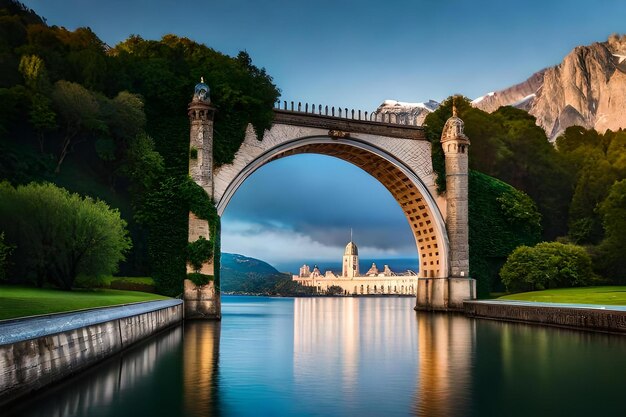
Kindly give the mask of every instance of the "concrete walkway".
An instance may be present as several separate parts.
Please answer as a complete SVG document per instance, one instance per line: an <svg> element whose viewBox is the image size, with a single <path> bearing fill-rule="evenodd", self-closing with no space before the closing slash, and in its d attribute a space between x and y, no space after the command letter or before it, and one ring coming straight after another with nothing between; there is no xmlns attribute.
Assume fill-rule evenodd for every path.
<svg viewBox="0 0 626 417"><path fill-rule="evenodd" d="M613 311L626 311L626 306L616 305L583 304L569 303L534 302L529 301L507 300L472 300L471 303L475 303L497 305L525 306L534 307L563 308L586 309Z"/></svg>
<svg viewBox="0 0 626 417"><path fill-rule="evenodd" d="M6 320L0 321L0 345L9 344L76 329L109 321L154 311L182 304L182 300L176 299L161 300L98 308L39 316Z"/></svg>
<svg viewBox="0 0 626 417"><path fill-rule="evenodd" d="M626 306L595 305L591 304L557 303L536 302L507 300L486 300L482 301L464 301L464 311L467 316L480 318L531 323L595 331L626 334Z"/></svg>

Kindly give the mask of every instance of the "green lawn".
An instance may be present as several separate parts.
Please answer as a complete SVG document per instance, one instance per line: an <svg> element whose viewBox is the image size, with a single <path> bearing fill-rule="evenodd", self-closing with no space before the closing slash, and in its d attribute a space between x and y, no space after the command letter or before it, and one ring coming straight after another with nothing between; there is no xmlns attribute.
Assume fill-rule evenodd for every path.
<svg viewBox="0 0 626 417"><path fill-rule="evenodd" d="M543 302L564 303L594 304L615 305L626 305L626 286L600 286L596 287L588 287L574 288L554 289L506 295L498 298L500 300L513 300Z"/></svg>
<svg viewBox="0 0 626 417"><path fill-rule="evenodd" d="M154 280L150 277L120 277L113 276L109 277L106 277L102 280L107 287L111 285L111 282L119 280L127 282L141 284L150 285L154 285Z"/></svg>
<svg viewBox="0 0 626 417"><path fill-rule="evenodd" d="M5 319L26 316L68 311L89 308L123 304L145 301L167 299L168 297L155 294L132 291L126 291L106 289L88 290L76 290L69 292L53 289L42 289L18 286L0 286L0 319Z"/></svg>

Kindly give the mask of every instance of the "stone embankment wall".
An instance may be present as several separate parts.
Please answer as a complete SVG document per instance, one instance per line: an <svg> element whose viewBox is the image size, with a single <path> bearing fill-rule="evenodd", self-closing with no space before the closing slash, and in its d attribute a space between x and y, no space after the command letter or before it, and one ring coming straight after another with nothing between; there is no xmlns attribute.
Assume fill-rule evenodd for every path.
<svg viewBox="0 0 626 417"><path fill-rule="evenodd" d="M464 301L464 311L467 316L500 320L532 323L587 330L626 334L626 310L619 308L611 309L591 306L541 305L534 303L523 303L491 301Z"/></svg>
<svg viewBox="0 0 626 417"><path fill-rule="evenodd" d="M81 371L143 339L147 338L168 327L183 322L183 304L181 300L163 300L116 307L112 307L14 320L0 321L0 407L29 393Z"/></svg>

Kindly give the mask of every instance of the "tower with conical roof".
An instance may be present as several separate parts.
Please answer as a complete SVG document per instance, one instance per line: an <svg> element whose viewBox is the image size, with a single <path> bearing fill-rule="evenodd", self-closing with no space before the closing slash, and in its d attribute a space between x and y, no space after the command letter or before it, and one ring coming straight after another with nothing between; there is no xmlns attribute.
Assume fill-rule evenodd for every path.
<svg viewBox="0 0 626 417"><path fill-rule="evenodd" d="M195 182L203 187L211 198L213 195L213 125L215 109L211 103L209 86L205 83L202 77L200 81L195 87L192 100L188 107L188 113L191 125L190 132L190 149L189 172L191 177Z"/></svg>
<svg viewBox="0 0 626 417"><path fill-rule="evenodd" d="M468 211L468 154L470 142L468 137L464 133L464 122L458 117L456 107L455 98L453 98L453 113L444 126L441 138L441 143L445 156L446 180L446 197L447 203L446 224L450 246L450 278L469 278Z"/></svg>
<svg viewBox="0 0 626 417"><path fill-rule="evenodd" d="M347 277L352 278L359 275L358 249L355 243L351 240L346 246L343 258L342 271L342 277Z"/></svg>
<svg viewBox="0 0 626 417"><path fill-rule="evenodd" d="M202 78L195 87L192 99L188 106L188 113L190 124L189 174L195 183L201 186L211 199L213 195L213 125L215 109L211 104L209 87ZM206 284L198 285L187 278L184 282L185 318L219 319L221 315L221 310L219 290L219 281L211 280ZM214 258L219 258L219 246L216 250L215 241L219 242L219 222L213 232L217 231L218 236L211 236L211 230L208 220L200 218L190 211L189 216L188 242L196 242L200 237L213 242L213 252L218 251L211 259L203 263L199 271L188 263L187 268L187 273L198 272L205 275L215 276L215 267Z"/></svg>

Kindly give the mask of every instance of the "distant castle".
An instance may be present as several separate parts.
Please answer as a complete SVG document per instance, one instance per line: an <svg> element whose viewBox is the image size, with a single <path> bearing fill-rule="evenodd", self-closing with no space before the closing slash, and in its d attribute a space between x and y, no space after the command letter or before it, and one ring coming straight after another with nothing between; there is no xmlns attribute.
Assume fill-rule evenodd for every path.
<svg viewBox="0 0 626 417"><path fill-rule="evenodd" d="M301 267L298 275L293 275L293 280L305 286L316 287L316 291L322 294L328 292L329 288L333 286L342 288L344 295L391 294L415 294L417 286L417 274L410 271L400 274L395 273L386 265L381 273L374 262L365 275L359 275L358 249L355 243L351 241L347 244L343 257L342 270L340 277L331 271L326 271L323 275L318 267L314 266L313 270L306 264Z"/></svg>

